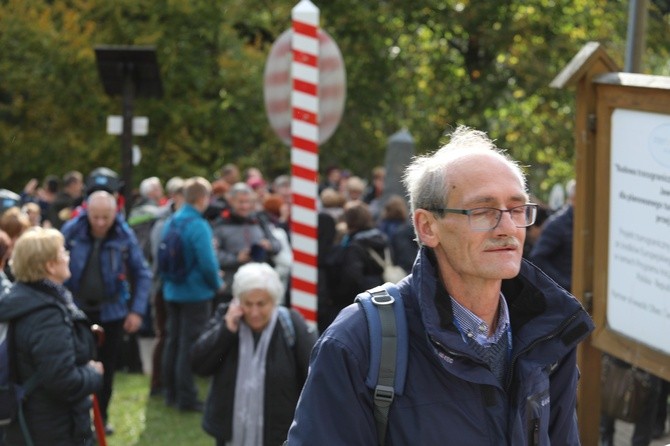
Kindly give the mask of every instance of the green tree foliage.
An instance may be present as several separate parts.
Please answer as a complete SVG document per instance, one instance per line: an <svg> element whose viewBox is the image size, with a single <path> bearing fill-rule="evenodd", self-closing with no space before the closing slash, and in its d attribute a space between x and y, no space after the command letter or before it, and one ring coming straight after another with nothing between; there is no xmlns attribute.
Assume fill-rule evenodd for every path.
<svg viewBox="0 0 670 446"><path fill-rule="evenodd" d="M134 113L150 117L150 135L134 139L144 155L134 174L136 182L144 176L201 175L211 177L222 164L232 161L242 167L259 166L269 177L289 171L290 152L273 133L267 120L263 100L263 70L272 42L291 25L291 10L296 3L276 0L167 0L160 2L88 0L0 0L0 186L19 190L29 178L76 169L85 173L102 164L120 171L120 139L105 134L106 116L121 113L121 98L105 96L95 62L94 46L102 44L156 46L164 93L161 99L136 99ZM395 0L377 1L340 0L315 3L321 10L321 25L336 40L346 62L347 94L344 117L333 137L321 147L321 165L340 164L365 177L383 159L389 135L404 127L414 136L418 153L436 149L449 130L462 123L485 130L527 167L533 190L541 197L555 183L572 176L574 91L549 89L549 83L588 40L604 42L611 56L623 66L628 8L627 0ZM644 71L654 74L669 74L667 1L657 0L651 6Z"/></svg>

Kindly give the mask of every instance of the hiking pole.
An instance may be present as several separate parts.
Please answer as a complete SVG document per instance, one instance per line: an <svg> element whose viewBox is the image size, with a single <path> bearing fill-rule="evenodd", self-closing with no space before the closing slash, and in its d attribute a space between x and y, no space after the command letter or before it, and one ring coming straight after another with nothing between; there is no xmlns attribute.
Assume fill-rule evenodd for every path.
<svg viewBox="0 0 670 446"><path fill-rule="evenodd" d="M101 412L97 396L95 393L92 395L93 417L95 430L98 441L98 446L106 446L105 425ZM104 329L97 324L92 324L91 329L96 339L98 348L105 342L105 336Z"/></svg>

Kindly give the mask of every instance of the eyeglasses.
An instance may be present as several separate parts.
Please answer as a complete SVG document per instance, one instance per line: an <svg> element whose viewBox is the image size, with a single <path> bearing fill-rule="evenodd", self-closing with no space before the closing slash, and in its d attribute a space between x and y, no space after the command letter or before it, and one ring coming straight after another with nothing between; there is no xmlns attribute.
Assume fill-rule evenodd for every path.
<svg viewBox="0 0 670 446"><path fill-rule="evenodd" d="M432 208L426 210L439 214L441 217L448 213L463 215L467 215L470 228L475 231L487 231L495 229L499 225L503 212L508 212L515 226L519 228L524 228L533 225L536 219L538 205L533 203L528 203L523 205L510 208L511 209L500 209L488 207L484 207L468 209Z"/></svg>

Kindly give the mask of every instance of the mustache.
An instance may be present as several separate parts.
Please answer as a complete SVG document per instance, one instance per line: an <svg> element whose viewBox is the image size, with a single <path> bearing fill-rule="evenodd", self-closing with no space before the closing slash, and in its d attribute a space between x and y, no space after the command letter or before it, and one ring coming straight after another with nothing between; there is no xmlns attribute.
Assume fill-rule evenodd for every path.
<svg viewBox="0 0 670 446"><path fill-rule="evenodd" d="M500 238L492 239L488 240L484 248L485 249L519 249L520 245L519 241L513 237L509 237L505 238Z"/></svg>

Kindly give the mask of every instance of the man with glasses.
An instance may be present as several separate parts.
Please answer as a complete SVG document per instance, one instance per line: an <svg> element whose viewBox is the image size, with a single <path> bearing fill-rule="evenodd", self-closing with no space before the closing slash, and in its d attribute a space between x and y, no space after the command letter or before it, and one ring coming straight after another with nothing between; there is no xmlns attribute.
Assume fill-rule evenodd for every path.
<svg viewBox="0 0 670 446"><path fill-rule="evenodd" d="M365 314L357 304L347 307L321 336L312 354L309 373L288 438L288 445L319 444L371 445L376 444L569 445L580 444L575 414L577 380L576 346L593 328L592 320L576 299L521 257L526 229L536 218L536 204L529 203L524 175L518 165L498 149L485 133L460 126L452 135L449 143L433 154L415 158L406 171L404 180L409 195L414 228L421 249L410 275L398 284L407 317L409 337L409 358L404 392L395 396L390 406L385 441L378 439L373 411L373 395L365 383L369 365L370 344Z"/></svg>

